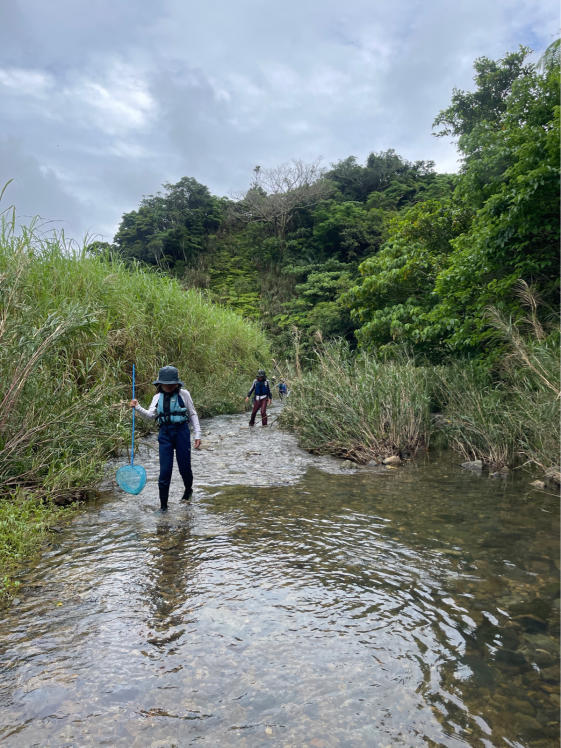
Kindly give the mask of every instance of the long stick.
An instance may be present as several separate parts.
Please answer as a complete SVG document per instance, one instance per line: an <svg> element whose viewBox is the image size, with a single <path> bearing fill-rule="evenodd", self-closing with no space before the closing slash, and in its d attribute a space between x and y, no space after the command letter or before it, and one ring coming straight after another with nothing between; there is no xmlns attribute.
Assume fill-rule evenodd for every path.
<svg viewBox="0 0 561 748"><path fill-rule="evenodd" d="M133 467L134 459L134 442L135 420L135 407L132 410L132 436L131 459L131 467ZM133 363L132 368L132 398L134 401L135 395L135 366Z"/></svg>

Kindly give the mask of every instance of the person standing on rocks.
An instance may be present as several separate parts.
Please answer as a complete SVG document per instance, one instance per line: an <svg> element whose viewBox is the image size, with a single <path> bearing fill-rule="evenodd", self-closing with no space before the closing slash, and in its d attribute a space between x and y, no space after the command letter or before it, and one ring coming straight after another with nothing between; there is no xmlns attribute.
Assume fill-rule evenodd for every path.
<svg viewBox="0 0 561 748"><path fill-rule="evenodd" d="M261 413L262 427L267 426L267 415L266 411L267 405L272 403L272 396L268 381L266 377L266 373L262 368L257 372L257 377L253 382L252 386L245 399L246 403L254 392L254 398L252 411L249 423L251 427L255 425L255 419L258 409Z"/></svg>
<svg viewBox="0 0 561 748"><path fill-rule="evenodd" d="M158 441L159 445L160 472L158 482L161 511L167 511L168 501L173 465L173 457L175 453L180 473L184 483L184 491L181 501L187 501L192 494L193 476L191 466L191 447L189 423L192 424L194 435L194 448L199 450L201 442L201 433L199 420L189 391L183 388L183 384L179 379L177 367L165 366L159 370L158 379L152 383L158 388L148 409L144 409L135 398L130 403L144 418L156 420L159 426Z"/></svg>
<svg viewBox="0 0 561 748"><path fill-rule="evenodd" d="M288 388L284 378L281 378L279 383L278 385L279 397L281 400L288 395Z"/></svg>

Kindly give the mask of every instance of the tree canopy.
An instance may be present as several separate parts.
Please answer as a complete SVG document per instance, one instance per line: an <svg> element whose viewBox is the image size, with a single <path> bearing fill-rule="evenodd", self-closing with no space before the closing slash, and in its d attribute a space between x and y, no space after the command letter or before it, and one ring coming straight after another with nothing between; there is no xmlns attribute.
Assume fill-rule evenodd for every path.
<svg viewBox="0 0 561 748"><path fill-rule="evenodd" d="M152 264L179 277L185 285L203 287L210 296L263 323L281 351L289 348L293 328L300 329L302 348L311 347L317 336L346 338L351 344L374 349L406 344L434 360L456 354L489 355L486 309L491 305L516 318L522 310L514 287L521 280L538 290L547 307L558 307L559 178L559 42L555 42L538 63L530 62L530 50L522 47L496 61L483 57L474 62L474 90L454 90L450 105L434 118L435 136L455 137L462 162L460 174L438 174L431 160L409 162L392 149L370 153L362 164L352 154L326 168L296 160L274 168L254 167L246 192L234 200L215 197L193 178L185 177L176 184L164 184L162 193L142 198L138 209L124 215L112 247L125 257ZM109 251L98 244L91 251Z"/></svg>

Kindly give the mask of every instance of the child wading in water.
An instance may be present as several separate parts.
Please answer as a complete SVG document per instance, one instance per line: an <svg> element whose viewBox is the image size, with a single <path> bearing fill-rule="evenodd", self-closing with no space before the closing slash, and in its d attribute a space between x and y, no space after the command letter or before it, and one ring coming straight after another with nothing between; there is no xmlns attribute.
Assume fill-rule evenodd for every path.
<svg viewBox="0 0 561 748"><path fill-rule="evenodd" d="M267 380L265 370L258 370L257 378L255 379L249 392L245 399L246 403L254 392L254 398L253 407L249 423L250 427L255 425L255 418L258 410L261 411L262 426L267 426L267 415L266 411L267 405L272 402L272 394Z"/></svg>
<svg viewBox="0 0 561 748"><path fill-rule="evenodd" d="M179 380L177 367L165 366L159 370L158 378L153 384L157 386L157 392L147 410L141 407L135 398L129 403L145 418L156 419L159 425L159 433L158 437L159 447L160 471L158 483L161 511L167 511L169 491L173 466L173 454L175 450L178 465L185 489L181 500L187 500L192 493L193 476L191 466L191 451L189 421L192 425L194 433L194 448L199 449L201 438L199 419L190 394L186 389L182 389L183 383Z"/></svg>

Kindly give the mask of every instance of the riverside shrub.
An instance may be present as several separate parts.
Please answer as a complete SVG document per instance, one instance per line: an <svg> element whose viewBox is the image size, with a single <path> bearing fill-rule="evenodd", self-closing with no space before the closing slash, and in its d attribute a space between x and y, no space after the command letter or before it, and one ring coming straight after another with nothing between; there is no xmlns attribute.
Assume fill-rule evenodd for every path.
<svg viewBox="0 0 561 748"><path fill-rule="evenodd" d="M432 396L432 367L417 366L405 356L395 360L385 362L368 353L353 354L346 343L327 343L316 351L316 359L314 367L292 383L291 393L282 414L282 423L291 427L297 434L303 447L317 453L330 453L349 458L357 462L365 462L400 452L415 453L419 447L428 445L430 437L430 407Z"/></svg>

